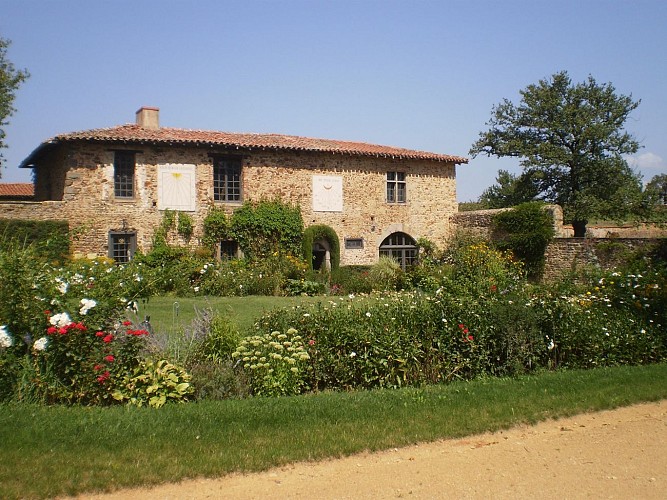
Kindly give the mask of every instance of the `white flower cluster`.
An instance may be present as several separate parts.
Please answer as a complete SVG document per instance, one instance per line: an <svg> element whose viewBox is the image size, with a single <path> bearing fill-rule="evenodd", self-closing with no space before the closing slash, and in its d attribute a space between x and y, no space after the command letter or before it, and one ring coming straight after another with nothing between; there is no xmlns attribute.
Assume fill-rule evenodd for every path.
<svg viewBox="0 0 667 500"><path fill-rule="evenodd" d="M91 309L97 305L96 301L92 299L83 298L80 302L81 307L79 311L81 315L86 315L90 309Z"/></svg>
<svg viewBox="0 0 667 500"><path fill-rule="evenodd" d="M41 337L41 338L35 341L33 345L33 349L36 351L43 351L45 350L48 343L48 338L46 337Z"/></svg>
<svg viewBox="0 0 667 500"><path fill-rule="evenodd" d="M249 337L243 340L237 350L231 356L239 359L244 363L244 367L251 370L266 369L271 374L277 366L272 366L270 360L280 363L285 363L290 366L291 371L297 373L299 369L295 366L298 362L307 361L310 357L306 350L301 336L295 335L298 331L291 327L285 334L275 330L270 334Z"/></svg>
<svg viewBox="0 0 667 500"><path fill-rule="evenodd" d="M12 337L7 330L5 325L0 325L0 347L4 348L8 348L12 346L13 344L13 339Z"/></svg>
<svg viewBox="0 0 667 500"><path fill-rule="evenodd" d="M50 317L50 324L58 328L62 328L72 323L72 320L66 312L56 314Z"/></svg>

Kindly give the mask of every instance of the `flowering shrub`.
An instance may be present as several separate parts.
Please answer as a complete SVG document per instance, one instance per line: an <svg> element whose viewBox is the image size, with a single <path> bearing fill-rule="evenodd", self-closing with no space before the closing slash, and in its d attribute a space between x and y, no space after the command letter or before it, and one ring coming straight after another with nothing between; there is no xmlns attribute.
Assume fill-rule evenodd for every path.
<svg viewBox="0 0 667 500"><path fill-rule="evenodd" d="M33 343L30 355L34 365L34 392L42 400L53 403L108 404L114 402L110 397L119 379L132 370L138 365L148 331L135 329L130 322L125 322L112 332L90 329L84 323L72 321L67 313L50 315L46 335L38 339Z"/></svg>
<svg viewBox="0 0 667 500"><path fill-rule="evenodd" d="M275 396L299 394L305 387L305 373L306 363L310 358L302 338L294 328L288 328L284 334L277 330L267 334L251 336L243 340L232 354L233 358L238 360L238 364L247 374L248 380L253 394L259 396Z"/></svg>

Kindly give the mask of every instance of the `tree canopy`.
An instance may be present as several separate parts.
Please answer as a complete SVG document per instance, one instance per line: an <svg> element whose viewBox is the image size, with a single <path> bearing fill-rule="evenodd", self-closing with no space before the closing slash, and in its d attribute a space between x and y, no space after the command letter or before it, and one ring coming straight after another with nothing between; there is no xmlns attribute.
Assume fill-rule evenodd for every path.
<svg viewBox="0 0 667 500"><path fill-rule="evenodd" d="M510 207L536 200L539 194L539 190L536 179L526 173L519 175L515 175L505 170L500 169L498 173L495 184L484 190L478 201L486 208L493 209Z"/></svg>
<svg viewBox="0 0 667 500"><path fill-rule="evenodd" d="M3 128L9 123L8 118L12 116L16 110L13 106L16 92L21 84L29 77L29 73L25 70L16 70L13 64L7 58L7 50L11 42L8 40L0 37L0 178L2 175L2 169L4 158L2 154L2 149L7 147L5 140L6 134Z"/></svg>
<svg viewBox="0 0 667 500"><path fill-rule="evenodd" d="M482 132L469 151L473 158L482 153L490 156L519 158L525 176L537 191L537 198L563 206L565 220L572 222L576 236L583 236L588 220L595 217L619 218L639 202L641 195L641 179L628 165L623 155L635 153L640 145L623 127L629 115L641 103L630 96L618 94L610 83L598 84L591 75L584 83L573 84L567 72L563 71L520 90L521 100L517 105L506 99L492 108L492 117L487 123L489 130Z"/></svg>

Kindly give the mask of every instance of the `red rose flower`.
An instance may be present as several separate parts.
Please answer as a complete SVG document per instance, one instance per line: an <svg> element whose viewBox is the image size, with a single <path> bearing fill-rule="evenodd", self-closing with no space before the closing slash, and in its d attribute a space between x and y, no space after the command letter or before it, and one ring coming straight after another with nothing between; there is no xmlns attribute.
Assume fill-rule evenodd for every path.
<svg viewBox="0 0 667 500"><path fill-rule="evenodd" d="M113 355L108 355L104 357L104 360L108 362L114 362L115 358Z"/></svg>
<svg viewBox="0 0 667 500"><path fill-rule="evenodd" d="M122 323L124 326L128 326L132 325L132 322L131 321L125 321Z"/></svg>
<svg viewBox="0 0 667 500"><path fill-rule="evenodd" d="M56 333L59 330L54 326L50 326L52 327L47 328L47 334L51 335Z"/></svg>
<svg viewBox="0 0 667 500"><path fill-rule="evenodd" d="M114 337L112 334L107 334L103 339L103 340L105 343L109 343L113 341Z"/></svg>
<svg viewBox="0 0 667 500"><path fill-rule="evenodd" d="M94 334L98 337L102 337L105 336L105 332L101 331L99 331Z"/></svg>

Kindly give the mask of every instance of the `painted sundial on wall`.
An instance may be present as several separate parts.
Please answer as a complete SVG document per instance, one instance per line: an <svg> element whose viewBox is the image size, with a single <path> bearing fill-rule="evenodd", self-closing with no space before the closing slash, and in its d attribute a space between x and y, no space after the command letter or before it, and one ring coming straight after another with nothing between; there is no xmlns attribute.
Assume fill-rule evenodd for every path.
<svg viewBox="0 0 667 500"><path fill-rule="evenodd" d="M158 165L158 209L163 210L168 209L182 211L195 211L196 207L195 176L195 164L166 164L164 165Z"/></svg>
<svg viewBox="0 0 667 500"><path fill-rule="evenodd" d="M343 212L343 180L341 176L328 176L314 175L312 178L313 212Z"/></svg>

